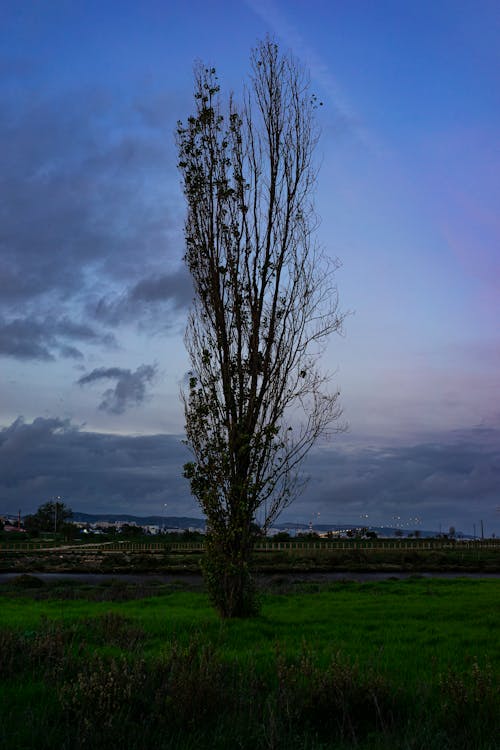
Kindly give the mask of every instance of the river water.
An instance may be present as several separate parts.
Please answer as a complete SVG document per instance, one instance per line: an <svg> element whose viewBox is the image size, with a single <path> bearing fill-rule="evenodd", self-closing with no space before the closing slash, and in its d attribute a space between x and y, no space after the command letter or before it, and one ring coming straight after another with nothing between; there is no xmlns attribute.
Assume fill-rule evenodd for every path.
<svg viewBox="0 0 500 750"><path fill-rule="evenodd" d="M389 580L404 580L415 576L429 578L453 579L458 578L485 579L500 579L500 573L441 572L345 572L317 572L277 573L258 576L257 580L263 582L320 582L353 581L363 582ZM47 582L64 581L89 584L100 584L105 582L116 581L141 584L158 582L164 583L202 584L202 576L198 574L114 574L70 573L40 573L33 571L28 574ZM22 573L14 572L12 573L0 573L0 584L18 577Z"/></svg>

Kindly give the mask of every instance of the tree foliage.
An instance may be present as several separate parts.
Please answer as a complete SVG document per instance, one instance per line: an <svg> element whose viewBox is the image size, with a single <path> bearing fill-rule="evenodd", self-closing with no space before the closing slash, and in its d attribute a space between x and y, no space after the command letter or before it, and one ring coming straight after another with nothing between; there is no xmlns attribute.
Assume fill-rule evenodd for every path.
<svg viewBox="0 0 500 750"><path fill-rule="evenodd" d="M318 103L310 91L306 74L292 55L282 55L273 41L265 40L252 52L250 83L239 104L232 95L224 102L215 69L199 65L195 71L195 112L185 124L178 123L179 163L187 205L185 260L193 281L195 297L185 336L192 369L184 396L187 441L194 457L185 467L185 474L207 518L209 530L209 564L216 589L216 604L223 615L244 614L252 610L248 565L256 531L256 520L266 530L296 495L300 487L298 471L301 460L327 427L340 428L339 393L328 391L328 377L318 369L318 357L327 336L343 326L333 276L337 264L323 256L312 237L317 224L311 197L317 176L313 156L318 135L313 116Z"/></svg>
<svg viewBox="0 0 500 750"><path fill-rule="evenodd" d="M40 506L35 514L27 516L24 520L24 524L27 530L31 532L48 531L54 532L63 530L67 522L73 515L72 510L62 502L54 501L49 501Z"/></svg>

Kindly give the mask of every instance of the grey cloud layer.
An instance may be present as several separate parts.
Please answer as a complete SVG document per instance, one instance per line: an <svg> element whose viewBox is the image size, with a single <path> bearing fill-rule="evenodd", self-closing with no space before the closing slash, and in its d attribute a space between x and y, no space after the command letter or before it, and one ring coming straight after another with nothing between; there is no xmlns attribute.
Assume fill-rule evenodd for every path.
<svg viewBox="0 0 500 750"><path fill-rule="evenodd" d="M61 495L74 510L97 512L163 513L163 503L169 503L169 513L182 513L193 506L180 468L187 459L187 451L178 437L165 435L142 437L128 437L83 432L67 420L38 418L26 425L21 418L0 431L0 512L13 512L21 507L23 513L32 511L53 495Z"/></svg>
<svg viewBox="0 0 500 750"><path fill-rule="evenodd" d="M149 305L166 305L178 312L192 297L186 275L178 269L182 249L180 209L176 206L177 180L171 133L165 131L176 118L165 102L122 100L116 95L95 89L77 91L56 97L6 95L0 115L0 140L4 145L0 158L0 355L47 360L62 356L80 357L83 328L93 329L85 342L107 346L106 327L135 319L139 323L150 323ZM152 116L158 106L159 124Z"/></svg>
<svg viewBox="0 0 500 750"><path fill-rule="evenodd" d="M158 314L158 306L167 302L175 313L185 311L193 295L192 284L187 270L182 266L168 274L145 278L136 283L123 294L117 297L104 297L99 300L93 311L97 319L111 325L116 326L123 322L134 319L144 321Z"/></svg>
<svg viewBox="0 0 500 750"><path fill-rule="evenodd" d="M81 386L104 380L117 380L114 388L107 389L103 394L103 399L98 408L110 414L118 415L124 413L127 408L140 405L147 398L147 386L154 381L157 371L156 365L142 365L134 372L128 369L114 367L108 368L97 368L79 379L77 383Z"/></svg>
<svg viewBox="0 0 500 750"><path fill-rule="evenodd" d="M360 514L368 513L370 523L390 522L394 515L405 517L419 515L430 528L452 525L466 532L472 532L472 524L484 519L487 531L499 525L496 509L500 482L500 430L490 429L451 434L439 445L428 443L412 445L362 447L334 445L311 454L306 467L312 479L305 493L283 516L283 520L304 522L320 511L320 521L335 523L359 523ZM195 504L182 477L182 466L189 456L179 437L163 435L133 437L88 433L63 420L38 418L30 425L19 419L0 431L0 512L20 508L27 512L52 495L59 494L76 510L96 512L127 512L143 515L158 513L164 503L169 503L169 514L195 515Z"/></svg>
<svg viewBox="0 0 500 750"><path fill-rule="evenodd" d="M83 323L77 323L66 318L56 319L52 317L43 318L37 317L15 318L7 321L0 317L0 355L10 356L22 360L54 360L56 355L77 359L83 359L83 354L75 344L97 344L109 348L113 348L117 345L114 335L97 330L90 325Z"/></svg>
<svg viewBox="0 0 500 750"><path fill-rule="evenodd" d="M307 470L312 479L306 492L310 506L322 514L335 514L340 523L347 519L355 520L362 514L368 513L372 524L387 523L397 515L407 518L419 515L433 521L435 529L442 522L443 526L465 524L470 532L472 523L487 517L490 522L495 518L495 509L498 504L498 488L500 484L500 430L478 428L440 435L441 442L424 442L412 445L376 445L370 448L359 446L341 447L335 450L318 450L311 454L307 462Z"/></svg>

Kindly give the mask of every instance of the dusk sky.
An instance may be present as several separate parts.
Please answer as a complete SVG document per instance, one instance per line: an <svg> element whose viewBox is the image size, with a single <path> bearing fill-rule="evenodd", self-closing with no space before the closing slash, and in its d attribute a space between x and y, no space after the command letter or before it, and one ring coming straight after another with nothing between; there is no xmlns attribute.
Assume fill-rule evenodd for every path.
<svg viewBox="0 0 500 750"><path fill-rule="evenodd" d="M239 93L248 71L250 49L268 34L309 68L312 88L325 105L317 110L321 132L316 207L321 220L317 236L326 253L342 261L337 279L341 308L348 312L344 336L333 337L322 360L340 389L348 433L322 440L306 461L307 490L280 520L329 523L405 524L407 528L471 531L483 521L486 534L500 533L500 10L497 0L341 0L127 1L2 0L0 16L0 513L31 512L55 495L82 512L200 516L181 470L187 454L181 442L184 422L179 389L189 365L182 337L192 293L182 262L185 207L176 166L175 127L193 110L193 63L198 59L217 67L222 89Z"/></svg>

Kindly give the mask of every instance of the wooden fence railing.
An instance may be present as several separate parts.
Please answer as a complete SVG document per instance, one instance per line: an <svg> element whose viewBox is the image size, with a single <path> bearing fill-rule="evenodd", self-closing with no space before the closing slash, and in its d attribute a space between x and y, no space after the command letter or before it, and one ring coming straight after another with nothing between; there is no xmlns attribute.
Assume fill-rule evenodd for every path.
<svg viewBox="0 0 500 750"><path fill-rule="evenodd" d="M332 540L297 540L275 541L271 539L258 541L255 546L256 552L301 552L312 552L316 553L346 550L380 551L385 550L405 550L412 551L482 549L500 550L500 539L476 540L451 540L421 539L417 540L403 539L352 540L348 539ZM201 553L204 549L204 542L149 542L121 541L88 543L52 544L48 542L2 542L0 544L0 551L35 551L55 552L68 551L79 552L144 552Z"/></svg>

